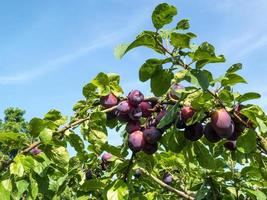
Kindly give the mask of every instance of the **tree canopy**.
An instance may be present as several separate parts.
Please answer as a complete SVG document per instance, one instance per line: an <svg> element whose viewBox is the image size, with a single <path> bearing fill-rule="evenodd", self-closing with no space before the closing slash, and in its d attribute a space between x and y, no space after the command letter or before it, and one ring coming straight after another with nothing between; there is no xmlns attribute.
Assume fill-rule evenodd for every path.
<svg viewBox="0 0 267 200"><path fill-rule="evenodd" d="M197 44L193 42L197 35L189 31L190 23L188 19L180 19L175 25L173 21L177 14L177 9L173 6L163 2L155 8L152 14L152 23L156 29L143 31L129 44L122 44L115 48L115 57L120 58L137 47L145 47L157 53L157 58L148 58L139 69L139 78L141 82L150 81L151 96L145 97L141 91L133 89L128 95L123 93L118 74L100 72L95 78L83 87L82 92L84 97L73 106L74 116L64 116L60 111L52 109L42 118L32 118L28 123L23 119L24 111L12 108L5 110L6 118L0 123L0 142L1 146L0 159L0 192L2 200L17 199L62 199L66 200L105 199L111 200L120 199L199 199L254 199L267 200L267 140L267 117L263 109L248 101L260 98L260 94L250 91L242 94L233 88L238 84L247 84L247 80L239 74L243 64L238 63L231 65L220 77L215 77L212 72L216 69L217 63L225 63L225 56L217 54L213 45L207 42ZM108 140L108 133L111 129L116 130L121 137L121 144L117 146L110 144ZM68 150L69 145L75 150L75 156L70 156ZM12 157L8 156L14 148L18 152ZM175 27L166 29L166 25ZM210 71L205 67L212 66Z"/></svg>

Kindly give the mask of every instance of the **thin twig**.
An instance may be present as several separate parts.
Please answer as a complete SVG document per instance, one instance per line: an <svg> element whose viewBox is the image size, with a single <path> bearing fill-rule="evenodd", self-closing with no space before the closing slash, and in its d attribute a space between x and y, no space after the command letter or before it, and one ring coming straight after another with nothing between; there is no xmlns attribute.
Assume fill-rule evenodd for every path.
<svg viewBox="0 0 267 200"><path fill-rule="evenodd" d="M177 196L185 198L185 199L194 200L195 198L188 194L182 191L176 189L165 183L144 169L143 168L139 168L141 172L149 177L158 184L168 190L176 194Z"/></svg>

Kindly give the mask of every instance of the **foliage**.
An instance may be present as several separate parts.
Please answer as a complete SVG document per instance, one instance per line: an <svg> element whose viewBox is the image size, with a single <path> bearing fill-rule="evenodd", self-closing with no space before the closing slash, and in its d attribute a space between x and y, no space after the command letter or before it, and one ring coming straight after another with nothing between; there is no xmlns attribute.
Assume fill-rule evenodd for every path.
<svg viewBox="0 0 267 200"><path fill-rule="evenodd" d="M79 200L90 199L175 199L179 198L192 199L258 199L263 200L267 198L267 143L266 139L267 125L267 116L259 106L246 102L261 96L253 91L241 94L232 88L237 84L245 84L246 80L237 72L243 68L240 63L230 66L222 76L214 77L211 71L207 70L206 66L225 62L224 56L215 54L215 48L207 42L197 45L192 43L196 35L188 31L190 24L188 19L182 19L171 29L162 29L165 25L170 24L177 12L174 6L163 3L156 7L152 15L152 20L155 30L142 31L131 44L119 45L115 50L115 55L120 58L137 47L144 46L159 54L158 58L151 58L145 61L139 71L140 82L150 81L151 91L155 96L146 98L137 90L125 97L121 88L119 75L100 73L90 82L83 87L84 99L79 100L73 107L74 113L69 119L56 110L51 110L42 118L33 118L29 123L29 128L24 127L23 113L15 110L7 111L5 121L1 124L0 145L15 147L20 151L14 158L9 159L7 150L0 149L0 183L1 199L75 199ZM231 138L219 138L217 142L210 142L206 131L203 137L203 127L211 121L213 129L208 132L230 131L234 126ZM143 134L143 130L151 126L162 134L152 145L151 140L140 141L138 150L136 142ZM111 128L121 133L122 140L119 146L110 145L107 137ZM76 155L71 158L67 150L68 144L75 149ZM133 126L127 125L132 119L141 121ZM136 106L148 101L148 109ZM129 134L125 128L126 124L132 132L128 143ZM147 132L145 136L156 137L153 132ZM109 152L113 155L100 157L105 152ZM226 119L230 119L230 124L225 123ZM177 85L185 85L178 89ZM147 146L154 147L148 150ZM134 107L130 102L135 102ZM74 132L79 127L80 131Z"/></svg>

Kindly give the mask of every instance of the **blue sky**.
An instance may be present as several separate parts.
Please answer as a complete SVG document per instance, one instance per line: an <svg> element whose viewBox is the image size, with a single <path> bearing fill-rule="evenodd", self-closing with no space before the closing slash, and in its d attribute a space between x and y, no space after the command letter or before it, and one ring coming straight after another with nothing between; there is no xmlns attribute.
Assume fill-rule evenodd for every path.
<svg viewBox="0 0 267 200"><path fill-rule="evenodd" d="M41 117L51 108L59 109L64 115L72 115L72 105L78 100L82 98L82 86L88 82L100 71L119 73L122 77L122 86L126 93L133 88L141 89L145 93L149 92L148 83L138 83L138 69L147 57L156 56L151 50L141 48L131 52L121 60L116 60L113 54L114 47L119 44L132 41L136 35L144 29L149 30L153 29L150 17L155 6L162 1L152 0L137 0L133 1L113 0L100 1L92 0L81 0L71 1L59 0L55 1L51 0L41 1L30 0L26 1L1 1L0 2L0 86L1 90L0 105L0 118L5 107L14 106L26 109L26 118L29 119L35 116ZM249 83L248 85L241 85L236 88L242 92L251 91L256 91L262 94L262 99L255 101L267 110L267 69L265 61L267 53L267 0L250 1L242 0L181 0L177 1L164 1L177 6L179 13L176 21L182 18L189 18L191 22L191 31L197 34L196 44L207 40L216 47L218 54L225 54L228 63L222 65L208 66L216 74L222 73L229 65L238 62L242 62L244 66L242 73Z"/></svg>

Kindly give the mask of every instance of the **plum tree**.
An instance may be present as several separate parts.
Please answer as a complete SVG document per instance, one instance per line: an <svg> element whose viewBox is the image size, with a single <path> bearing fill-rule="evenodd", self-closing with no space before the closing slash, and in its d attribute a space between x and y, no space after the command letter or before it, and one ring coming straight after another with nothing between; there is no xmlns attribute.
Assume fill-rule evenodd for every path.
<svg viewBox="0 0 267 200"><path fill-rule="evenodd" d="M84 86L82 91L83 97L73 107L73 114L65 117L60 111L52 109L42 117L34 117L27 123L21 119L22 112L12 109L7 112L7 117L0 121L0 184L1 200L20 199L108 199L187 199L191 200L216 199L267 199L267 139L267 116L262 108L249 101L260 97L259 93L251 92L241 93L236 90L235 85L247 82L238 72L242 67L241 63L232 64L219 78L211 72L216 64L225 62L224 55L217 55L214 46L207 42L199 44L192 41L197 35L188 30L190 26L189 19L181 19L178 23L170 24L177 12L175 7L166 3L161 3L152 12L152 22L155 29L143 31L131 43L119 45L115 50L116 57L121 58L136 47L146 47L157 53L159 57L148 58L140 67L139 78L141 82L150 81L150 87L143 92L152 91L146 98L140 90L132 90L126 97L120 84L120 75L100 72L95 78ZM139 177L141 173L143 178L137 179L132 176ZM163 28L169 23L170 29ZM117 133L117 137L115 141L113 135ZM9 156L14 149L14 154Z"/></svg>

